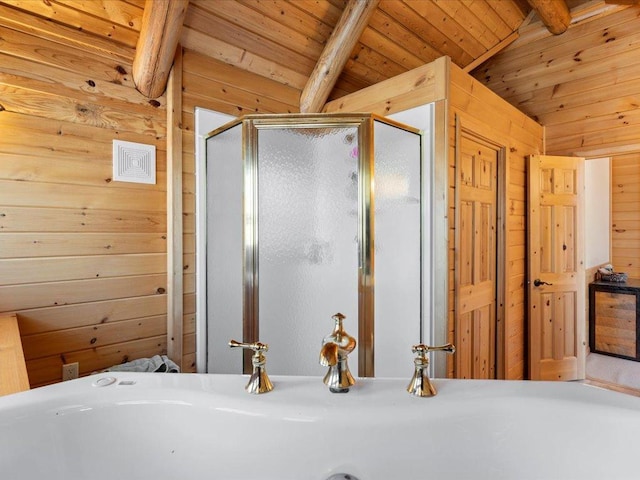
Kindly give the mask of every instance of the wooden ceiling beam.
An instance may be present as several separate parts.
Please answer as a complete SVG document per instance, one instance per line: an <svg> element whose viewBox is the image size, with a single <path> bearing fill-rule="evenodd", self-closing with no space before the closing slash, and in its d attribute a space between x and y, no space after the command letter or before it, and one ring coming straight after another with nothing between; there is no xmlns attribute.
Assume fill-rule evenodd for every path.
<svg viewBox="0 0 640 480"><path fill-rule="evenodd" d="M571 23L571 15L566 0L528 0L528 2L534 10L535 9L543 23L552 34L557 35L564 33Z"/></svg>
<svg viewBox="0 0 640 480"><path fill-rule="evenodd" d="M315 67L304 88L300 98L300 113L318 113L322 110L346 63L350 54L367 25L369 19L377 7L379 0L349 0L347 5L327 42L323 51Z"/></svg>
<svg viewBox="0 0 640 480"><path fill-rule="evenodd" d="M146 0L140 34L133 63L133 79L137 89L148 98L156 98L162 95L165 90L176 50L180 37L185 15L189 4L189 0Z"/></svg>

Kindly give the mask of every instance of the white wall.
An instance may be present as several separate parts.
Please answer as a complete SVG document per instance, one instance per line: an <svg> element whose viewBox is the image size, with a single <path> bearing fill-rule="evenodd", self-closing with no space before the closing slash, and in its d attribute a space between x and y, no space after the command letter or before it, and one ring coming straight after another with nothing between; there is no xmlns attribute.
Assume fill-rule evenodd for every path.
<svg viewBox="0 0 640 480"><path fill-rule="evenodd" d="M610 191L611 187L610 174L610 157L597 159L589 159L585 161L585 265L587 269L610 262Z"/></svg>

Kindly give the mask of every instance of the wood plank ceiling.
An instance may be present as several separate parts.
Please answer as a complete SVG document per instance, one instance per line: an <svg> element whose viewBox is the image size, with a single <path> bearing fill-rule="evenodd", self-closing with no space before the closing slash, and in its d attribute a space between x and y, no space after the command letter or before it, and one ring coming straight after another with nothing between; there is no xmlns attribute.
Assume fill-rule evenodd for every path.
<svg viewBox="0 0 640 480"><path fill-rule="evenodd" d="M380 0L368 21L328 97L333 100L430 62L444 55L448 56L459 66L469 70L516 38L517 31L531 10L527 0ZM279 82L302 92L350 0L189 0L180 41L184 47L247 71ZM143 24L144 0L46 0L0 0L5 16L20 16L25 11L50 21L96 35L98 43L106 40L116 44L125 57L133 58ZM154 0L153 4L167 2L171 0Z"/></svg>
<svg viewBox="0 0 640 480"><path fill-rule="evenodd" d="M351 2L373 2L377 4L349 55L335 82L327 97L330 101L400 74L446 55L456 64L467 71L471 71L516 40L526 24L533 24L539 14L551 32L561 32L567 23L566 8L599 3L624 4L633 0L512 0L183 0L90 0L0 0L0 14L7 22L28 23L33 30L49 28L56 24L93 34L96 38L87 48L115 53L127 61L139 60L136 48L141 51L145 6L189 2L184 19L168 26L183 24L179 40L185 48L255 75L280 83L302 94L343 14ZM149 87L142 90L152 98L158 97L158 88L151 96ZM79 44L86 41L86 35L77 34ZM43 23L39 24L33 20L39 17ZM548 18L546 10L553 6Z"/></svg>
<svg viewBox="0 0 640 480"><path fill-rule="evenodd" d="M447 54L461 68L472 66L494 48L511 39L531 9L524 0L488 0L472 1L430 0L381 0L351 53L328 99L335 99L415 68ZM182 42L185 47L300 90L304 88L348 1L344 0L249 0L227 1L191 0L184 23Z"/></svg>

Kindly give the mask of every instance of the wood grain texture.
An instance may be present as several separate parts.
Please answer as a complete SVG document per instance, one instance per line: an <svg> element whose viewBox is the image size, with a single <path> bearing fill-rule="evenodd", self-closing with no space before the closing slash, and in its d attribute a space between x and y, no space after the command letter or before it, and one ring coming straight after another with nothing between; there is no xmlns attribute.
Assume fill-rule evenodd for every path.
<svg viewBox="0 0 640 480"><path fill-rule="evenodd" d="M526 158L529 154L541 152L543 147L543 130L541 126L501 99L455 65L451 65L451 81L449 99L449 159L455 158L455 115L467 118L486 138L501 138L506 148L505 162L508 166L504 180L507 184L505 203L505 238L506 250L504 254L505 271L504 316L504 335L498 356L502 358L503 370L499 375L509 379L526 378L525 353L525 325L527 314L525 307L525 288L523 274L525 270L526 258L523 237L526 227L523 221L526 216L525 180ZM449 196L451 212L448 218L453 232L455 213L453 201L456 193L452 191ZM450 321L453 321L455 304L450 300ZM450 259L450 278L455 275L454 266ZM453 324L449 330L453 342ZM450 293L453 299L454 292L453 287Z"/></svg>
<svg viewBox="0 0 640 480"><path fill-rule="evenodd" d="M633 46L638 40L637 26L640 8L627 6L613 11L605 16L596 16L582 22L574 22L562 36L543 36L533 39L521 33L521 38L473 72L474 76L508 101L545 126L547 153L557 155L602 156L640 150L637 110L638 101L637 94L640 89L640 66Z"/></svg>
<svg viewBox="0 0 640 480"><path fill-rule="evenodd" d="M349 55L368 23L370 17L377 7L379 0L349 0L342 14L330 36L302 92L300 100L300 112L305 113L316 113L321 111L347 61Z"/></svg>
<svg viewBox="0 0 640 480"><path fill-rule="evenodd" d="M59 381L66 356L75 355L80 362L81 375L124 361L119 351L132 360L153 353L166 353L166 229L166 111L164 98L152 103L135 90L130 74L142 9L132 4L117 9L117 2L97 2L83 6L84 2L71 0L62 3L16 2L0 4L0 35L2 39L0 70L0 124L4 135L0 147L0 232L2 281L0 311L18 313L23 343L29 352L28 377L34 386ZM149 144L157 148L158 185L129 184L112 182L111 149L113 138ZM106 34L106 26L116 33Z"/></svg>
<svg viewBox="0 0 640 480"><path fill-rule="evenodd" d="M29 389L29 382L17 319L14 313L13 315L0 315L0 365L3 365L0 369L0 396L24 391Z"/></svg>
<svg viewBox="0 0 640 480"><path fill-rule="evenodd" d="M173 67L169 76L167 87L167 123L169 127L167 134L168 177L167 182L167 252L166 265L168 277L167 306L167 348L169 357L180 367L182 362L183 327L183 295L184 291L183 234L183 167L182 162L183 146L182 123L182 95L183 61L182 47L179 45L175 55Z"/></svg>
<svg viewBox="0 0 640 480"><path fill-rule="evenodd" d="M448 340L454 342L454 323L455 293L454 284L455 268L454 264L455 212L453 201L455 197L455 115L462 115L487 137L496 136L504 138L507 154L504 164L508 165L504 180L508 184L505 210L507 214L503 220L506 225L505 242L508 246L505 255L505 321L502 354L504 361L502 377L513 379L523 378L526 374L525 355L525 322L526 316L524 275L526 260L524 239L526 211L525 184L526 158L529 154L540 153L543 148L543 130L541 126L501 99L444 57L437 61L356 93L328 103L325 109L330 112L369 111L385 115L414 107L426 103L445 100L448 108L443 109L443 121L447 128L442 131L443 138L436 136L435 142L440 145L438 158L443 158L449 167L447 196L449 204L447 216L448 222L449 255L447 276L449 280L448 305ZM449 361L448 375L453 376L453 361Z"/></svg>
<svg viewBox="0 0 640 480"><path fill-rule="evenodd" d="M550 32L556 35L564 33L567 29L571 22L571 16L569 9L565 0L527 0L530 5L535 9L542 21Z"/></svg>
<svg viewBox="0 0 640 480"><path fill-rule="evenodd" d="M147 97L152 98L160 97L165 90L180 37L184 19L190 0L154 0L146 2L142 22L140 33L137 40L136 51L132 68L134 81L138 90Z"/></svg>
<svg viewBox="0 0 640 480"><path fill-rule="evenodd" d="M611 162L611 242L611 261L616 271L626 272L630 278L640 278L640 211L638 207L640 203L640 153L612 157Z"/></svg>

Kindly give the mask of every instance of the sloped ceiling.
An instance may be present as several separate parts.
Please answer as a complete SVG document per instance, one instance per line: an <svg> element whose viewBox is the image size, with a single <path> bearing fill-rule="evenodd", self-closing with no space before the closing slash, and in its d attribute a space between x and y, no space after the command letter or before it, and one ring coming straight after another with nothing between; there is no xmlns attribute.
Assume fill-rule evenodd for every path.
<svg viewBox="0 0 640 480"><path fill-rule="evenodd" d="M531 10L525 0L488 0L466 1L436 0L381 0L356 44L329 97L335 99L430 62L444 55L450 56L455 63L464 69L502 43L511 39ZM347 4L347 0L269 0L212 1L208 0L191 0L184 24L182 42L186 47L300 89L304 88L334 28Z"/></svg>
<svg viewBox="0 0 640 480"><path fill-rule="evenodd" d="M355 46L347 45L350 52L344 67L333 69L337 77L327 100L333 100L423 65L445 55L466 71L472 71L517 40L523 30L532 28L547 32L532 7L542 4L565 5L565 0L379 0ZM300 91L305 88L341 16L351 1L372 1L368 0L189 0L184 19L180 18L181 34L175 36L185 48ZM110 50L133 62L141 39L145 7L170 2L172 0L119 0L0 0L0 17L6 22L29 23L31 28L55 24L95 35L97 44L108 41L112 46ZM629 0L566 0L567 7L575 9L585 5L593 10L611 3L628 3ZM86 41L85 37L78 36L78 42Z"/></svg>

